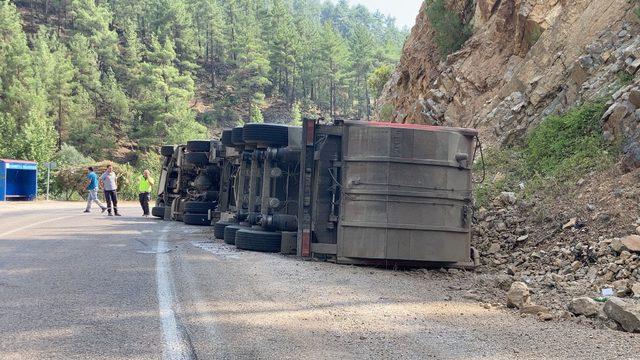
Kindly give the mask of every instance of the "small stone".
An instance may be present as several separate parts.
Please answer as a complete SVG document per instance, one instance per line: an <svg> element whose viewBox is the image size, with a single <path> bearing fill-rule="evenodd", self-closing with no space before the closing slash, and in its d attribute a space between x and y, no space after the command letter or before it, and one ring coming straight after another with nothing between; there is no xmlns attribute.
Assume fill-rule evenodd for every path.
<svg viewBox="0 0 640 360"><path fill-rule="evenodd" d="M609 246L613 252L614 251L616 253L620 253L624 250L624 246L621 241L620 239L616 238L610 242Z"/></svg>
<svg viewBox="0 0 640 360"><path fill-rule="evenodd" d="M563 225L562 229L566 229L571 228L576 226L578 219L574 217L575 218L571 218L568 222Z"/></svg>
<svg viewBox="0 0 640 360"><path fill-rule="evenodd" d="M511 192L502 192L500 196L500 200L506 205L512 205L516 203L516 197L515 193Z"/></svg>
<svg viewBox="0 0 640 360"><path fill-rule="evenodd" d="M583 315L587 317L593 317L597 316L600 309L601 305L592 299L588 297L579 297L571 300L568 306L568 310L572 313L576 315Z"/></svg>
<svg viewBox="0 0 640 360"><path fill-rule="evenodd" d="M631 291L633 295L634 298L640 298L640 283L634 283L631 287Z"/></svg>
<svg viewBox="0 0 640 360"><path fill-rule="evenodd" d="M640 227L639 225L636 229L636 232L639 236L640 234Z"/></svg>
<svg viewBox="0 0 640 360"><path fill-rule="evenodd" d="M494 254L500 251L500 244L498 243L492 243L486 253L489 254Z"/></svg>
<svg viewBox="0 0 640 360"><path fill-rule="evenodd" d="M640 90L638 89L632 89L629 93L629 100L636 108L640 108Z"/></svg>
<svg viewBox="0 0 640 360"><path fill-rule="evenodd" d="M577 181L576 185L578 186L582 186L585 182L585 179L581 178Z"/></svg>
<svg viewBox="0 0 640 360"><path fill-rule="evenodd" d="M472 290L470 290L461 296L465 299L476 301L481 301L482 299L480 295L476 293Z"/></svg>
<svg viewBox="0 0 640 360"><path fill-rule="evenodd" d="M500 231L503 232L501 231L506 231L507 229L507 227L505 223L503 222L498 222L496 226L496 230Z"/></svg>
<svg viewBox="0 0 640 360"><path fill-rule="evenodd" d="M519 310L523 313L534 315L537 315L541 313L548 313L549 309L543 306L539 305L529 304L527 304L522 308Z"/></svg>
<svg viewBox="0 0 640 360"><path fill-rule="evenodd" d="M529 236L530 235L524 235L519 237L515 240L518 242L523 242L527 240Z"/></svg>
<svg viewBox="0 0 640 360"><path fill-rule="evenodd" d="M538 314L538 316L539 320L544 321L550 321L554 319L554 315L550 313L546 312L542 312Z"/></svg>
<svg viewBox="0 0 640 360"><path fill-rule="evenodd" d="M507 305L508 307L521 309L526 305L530 304L530 294L529 290L527 286L524 282L514 282L511 286L507 294Z"/></svg>
<svg viewBox="0 0 640 360"><path fill-rule="evenodd" d="M587 210L592 212L596 210L596 207L595 206L591 204L587 204L586 207Z"/></svg>
<svg viewBox="0 0 640 360"><path fill-rule="evenodd" d="M627 66L626 71L631 75L635 75L638 70L639 68L640 70L640 59L636 59L630 63L627 63Z"/></svg>
<svg viewBox="0 0 640 360"><path fill-rule="evenodd" d="M616 297L612 297L604 304L604 311L608 318L615 321L622 326L623 329L628 332L634 332L640 330L640 306L638 305L628 303L621 299Z"/></svg>

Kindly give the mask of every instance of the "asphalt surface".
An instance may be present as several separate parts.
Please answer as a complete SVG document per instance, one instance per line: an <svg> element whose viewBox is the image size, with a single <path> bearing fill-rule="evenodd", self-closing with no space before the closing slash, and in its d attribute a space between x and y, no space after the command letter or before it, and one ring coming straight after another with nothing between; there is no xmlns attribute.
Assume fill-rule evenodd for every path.
<svg viewBox="0 0 640 360"><path fill-rule="evenodd" d="M245 252L211 239L211 229L141 218L135 204L122 206L123 218L107 217L97 212L82 215L83 203L0 204L0 359L405 359L639 359L640 345L637 335L608 330L594 329L571 322L542 322L533 317L493 308L485 309L477 303L461 299L451 286L452 279L441 272L399 271L338 265L297 259L280 255Z"/></svg>

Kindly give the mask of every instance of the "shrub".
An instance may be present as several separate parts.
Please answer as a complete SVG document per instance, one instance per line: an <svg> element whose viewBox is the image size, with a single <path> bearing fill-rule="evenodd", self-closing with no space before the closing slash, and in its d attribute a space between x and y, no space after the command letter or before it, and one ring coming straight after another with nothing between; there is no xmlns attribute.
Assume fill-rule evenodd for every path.
<svg viewBox="0 0 640 360"><path fill-rule="evenodd" d="M256 105L252 105L251 107L250 114L250 123L262 123L264 122L264 118L260 108Z"/></svg>
<svg viewBox="0 0 640 360"><path fill-rule="evenodd" d="M527 140L526 147L526 163L530 172L546 176L566 177L577 172L610 163L610 161L603 162L603 160L610 160L611 148L605 143L602 133L601 118L605 110L604 103L595 103L581 106L572 110L561 116L552 116L547 118L535 129Z"/></svg>
<svg viewBox="0 0 640 360"><path fill-rule="evenodd" d="M440 55L444 57L460 49L472 34L472 30L469 24L465 24L459 15L448 9L444 0L427 0L429 3L426 8L428 19L435 32L435 41L439 49Z"/></svg>
<svg viewBox="0 0 640 360"><path fill-rule="evenodd" d="M526 199L539 192L551 196L566 188L567 183L575 180L589 171L607 168L614 163L614 152L612 147L605 142L602 136L601 118L606 107L601 102L579 106L560 116L552 116L545 119L531 134L526 140L524 146L497 150L490 150L485 153L485 162L486 172L494 177L475 187L475 202L478 207L487 205L503 191L520 191ZM474 173L482 172L481 164L474 164ZM524 189L520 190L520 184L524 184Z"/></svg>
<svg viewBox="0 0 640 360"><path fill-rule="evenodd" d="M381 108L379 114L380 120L383 121L388 121L386 122L392 121L394 112L395 110L393 105L391 104L384 104Z"/></svg>

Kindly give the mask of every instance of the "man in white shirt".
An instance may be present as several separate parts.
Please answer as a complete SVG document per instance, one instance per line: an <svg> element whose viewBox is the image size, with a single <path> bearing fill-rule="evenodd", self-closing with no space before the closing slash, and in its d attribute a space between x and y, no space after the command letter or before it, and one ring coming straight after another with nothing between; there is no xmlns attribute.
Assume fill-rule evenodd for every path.
<svg viewBox="0 0 640 360"><path fill-rule="evenodd" d="M112 165L108 165L106 170L100 178L100 182L104 191L105 198L107 203L108 216L121 216L118 211L117 204L118 203L117 196L117 176L113 170ZM112 212L112 206L113 208L113 215Z"/></svg>

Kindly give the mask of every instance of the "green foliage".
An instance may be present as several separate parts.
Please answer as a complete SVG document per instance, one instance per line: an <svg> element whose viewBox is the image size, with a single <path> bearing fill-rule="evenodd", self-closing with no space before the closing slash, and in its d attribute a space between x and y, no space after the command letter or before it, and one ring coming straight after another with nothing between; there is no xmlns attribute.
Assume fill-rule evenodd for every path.
<svg viewBox="0 0 640 360"><path fill-rule="evenodd" d="M291 115L292 121L291 125L300 126L302 125L302 118L301 105L300 101L296 101L293 105L291 111Z"/></svg>
<svg viewBox="0 0 640 360"><path fill-rule="evenodd" d="M73 149L93 159L107 159L152 151L160 144L209 137L207 126L231 126L248 117L258 122L262 115L255 109L285 101L296 123L301 117L301 108L334 115L369 117L372 102L399 57L407 31L397 29L393 19L343 1L335 4L318 0L279 0L261 1L237 0L110 0L106 1L80 0L57 1L45 0L16 1L0 0L0 156L34 159L43 162ZM211 116L196 116L196 109L204 103ZM28 23L22 24L21 13Z"/></svg>
<svg viewBox="0 0 640 360"><path fill-rule="evenodd" d="M610 152L602 136L602 129L601 118L605 110L604 104L600 103L582 105L561 116L552 116L548 118L533 131L527 142L527 154L526 163L530 172L540 174L544 176L567 176L571 174L602 165L602 158L607 156Z"/></svg>
<svg viewBox="0 0 640 360"><path fill-rule="evenodd" d="M251 108L249 122L252 123L262 123L264 122L264 118L260 108L256 105L252 105Z"/></svg>
<svg viewBox="0 0 640 360"><path fill-rule="evenodd" d="M381 108L379 114L380 120L389 122L393 119L393 115L395 111L395 110L392 104L383 104Z"/></svg>
<svg viewBox="0 0 640 360"><path fill-rule="evenodd" d="M62 167L70 165L77 165L90 164L95 162L91 157L87 157L80 152L74 147L70 145L66 144L62 144L61 148L55 153L53 160L57 163L59 167Z"/></svg>
<svg viewBox="0 0 640 360"><path fill-rule="evenodd" d="M625 71L619 71L616 75L621 86L625 86L630 84L633 80L633 75L632 75Z"/></svg>
<svg viewBox="0 0 640 360"><path fill-rule="evenodd" d="M459 50L465 42L472 34L472 29L469 25L464 23L459 15L448 9L447 9L445 0L427 0L429 3L426 8L427 15L430 23L435 31L435 41L438 46L441 56L444 57Z"/></svg>
<svg viewBox="0 0 640 360"><path fill-rule="evenodd" d="M374 69L372 74L369 79L369 85L372 89L376 97L380 95L384 87L393 73L393 67L387 64L384 64Z"/></svg>
<svg viewBox="0 0 640 360"><path fill-rule="evenodd" d="M531 47L539 40L541 36L543 31L541 27L539 25L535 24L533 28L527 37L527 42L529 46L530 47Z"/></svg>
<svg viewBox="0 0 640 360"><path fill-rule="evenodd" d="M545 190L560 191L567 182L572 182L589 171L607 168L614 164L614 151L602 138L602 125L600 120L605 108L602 103L582 105L560 116L552 116L545 119L531 134L527 139L524 146L520 147L486 151L485 156L486 173L494 176L475 188L476 206L485 206L499 195L503 191L520 191L520 184L525 188L521 193L526 197ZM480 162L476 162L474 171L477 175L483 170Z"/></svg>

